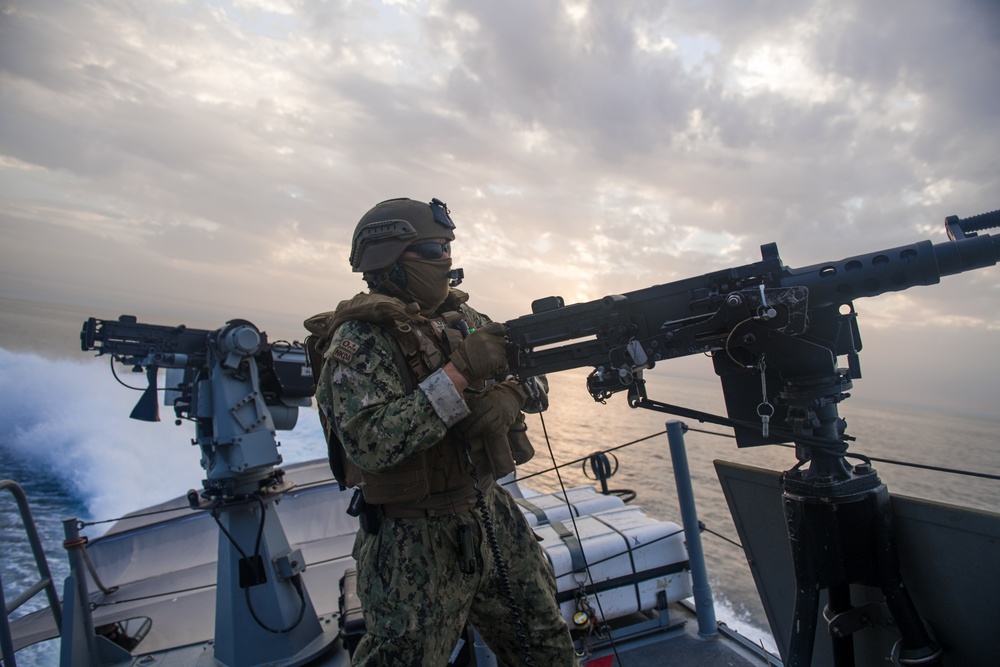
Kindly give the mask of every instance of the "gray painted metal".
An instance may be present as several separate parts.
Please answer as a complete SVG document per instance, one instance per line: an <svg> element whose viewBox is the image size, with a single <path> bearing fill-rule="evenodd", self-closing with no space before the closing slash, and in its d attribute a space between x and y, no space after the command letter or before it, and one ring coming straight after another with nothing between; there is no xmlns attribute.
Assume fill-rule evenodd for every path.
<svg viewBox="0 0 1000 667"><path fill-rule="evenodd" d="M715 636L718 632L713 600L701 541L700 528L683 436L684 424L676 419L666 422L668 439L685 537L692 578L692 589L696 607L699 629L699 633L705 638Z"/></svg>

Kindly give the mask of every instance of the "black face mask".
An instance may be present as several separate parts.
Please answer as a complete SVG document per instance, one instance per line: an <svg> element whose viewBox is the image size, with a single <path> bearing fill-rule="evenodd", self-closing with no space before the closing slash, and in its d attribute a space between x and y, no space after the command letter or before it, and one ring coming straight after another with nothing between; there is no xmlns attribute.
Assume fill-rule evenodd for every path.
<svg viewBox="0 0 1000 667"><path fill-rule="evenodd" d="M421 259L403 259L399 261L405 271L406 277L405 293L414 299L420 307L422 313L427 314L432 312L442 304L449 293L449 285L452 262L451 258L429 260Z"/></svg>

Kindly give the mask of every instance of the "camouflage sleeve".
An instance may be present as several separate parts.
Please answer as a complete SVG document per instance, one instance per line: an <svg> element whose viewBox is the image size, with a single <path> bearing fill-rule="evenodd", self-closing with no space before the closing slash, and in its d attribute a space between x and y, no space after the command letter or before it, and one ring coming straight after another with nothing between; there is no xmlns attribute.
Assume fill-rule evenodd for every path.
<svg viewBox="0 0 1000 667"><path fill-rule="evenodd" d="M492 321L489 317L477 311L466 304L462 304L459 309L466 317L466 321L470 328L476 328Z"/></svg>
<svg viewBox="0 0 1000 667"><path fill-rule="evenodd" d="M354 321L346 323L337 330L331 340L317 391L317 403L326 413L340 439L349 458L362 469L377 472L385 471L417 453L431 447L444 437L448 427L437 414L424 392L417 389L408 393L395 361L394 347L396 343L389 334L375 324Z"/></svg>

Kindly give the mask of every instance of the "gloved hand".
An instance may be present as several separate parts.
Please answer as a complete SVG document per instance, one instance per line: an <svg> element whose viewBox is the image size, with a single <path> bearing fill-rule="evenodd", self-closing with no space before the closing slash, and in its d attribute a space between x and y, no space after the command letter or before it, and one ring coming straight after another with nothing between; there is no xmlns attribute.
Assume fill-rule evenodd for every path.
<svg viewBox="0 0 1000 667"><path fill-rule="evenodd" d="M494 375L507 366L506 346L504 336L504 328L502 324L491 322L474 330L451 355L450 360L461 375L471 384Z"/></svg>
<svg viewBox="0 0 1000 667"><path fill-rule="evenodd" d="M506 435L512 424L517 421L527 396L519 384L513 381L505 381L494 385L485 392L467 401L471 414L462 421L460 426L467 437L471 438L486 434L493 434L504 436L503 441L506 445Z"/></svg>

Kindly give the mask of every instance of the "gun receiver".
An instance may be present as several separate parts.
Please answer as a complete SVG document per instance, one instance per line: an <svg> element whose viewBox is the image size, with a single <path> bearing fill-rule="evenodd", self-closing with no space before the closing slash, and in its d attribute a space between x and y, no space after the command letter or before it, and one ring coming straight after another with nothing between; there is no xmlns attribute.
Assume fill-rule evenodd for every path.
<svg viewBox="0 0 1000 667"><path fill-rule="evenodd" d="M997 264L1000 259L1000 236L978 235L974 232L1000 225L1000 210L963 221L952 215L946 222L951 241L936 244L926 241L796 269L784 266L774 243L761 246L762 261L567 307L558 296L535 301L532 314L507 321L510 367L523 377L589 366L596 368L588 379L588 389L598 402L618 391L629 390L630 400L637 408L645 399L641 372L659 361L700 353L710 353L722 382L730 419L756 427L736 427L738 446L778 443L811 436L840 438L842 434L815 428L814 408L803 410L800 404L841 400L852 379L861 378L857 352L862 348L852 300L939 282L942 277ZM848 369L837 369L836 357L847 355ZM773 396L766 420L760 406Z"/></svg>

